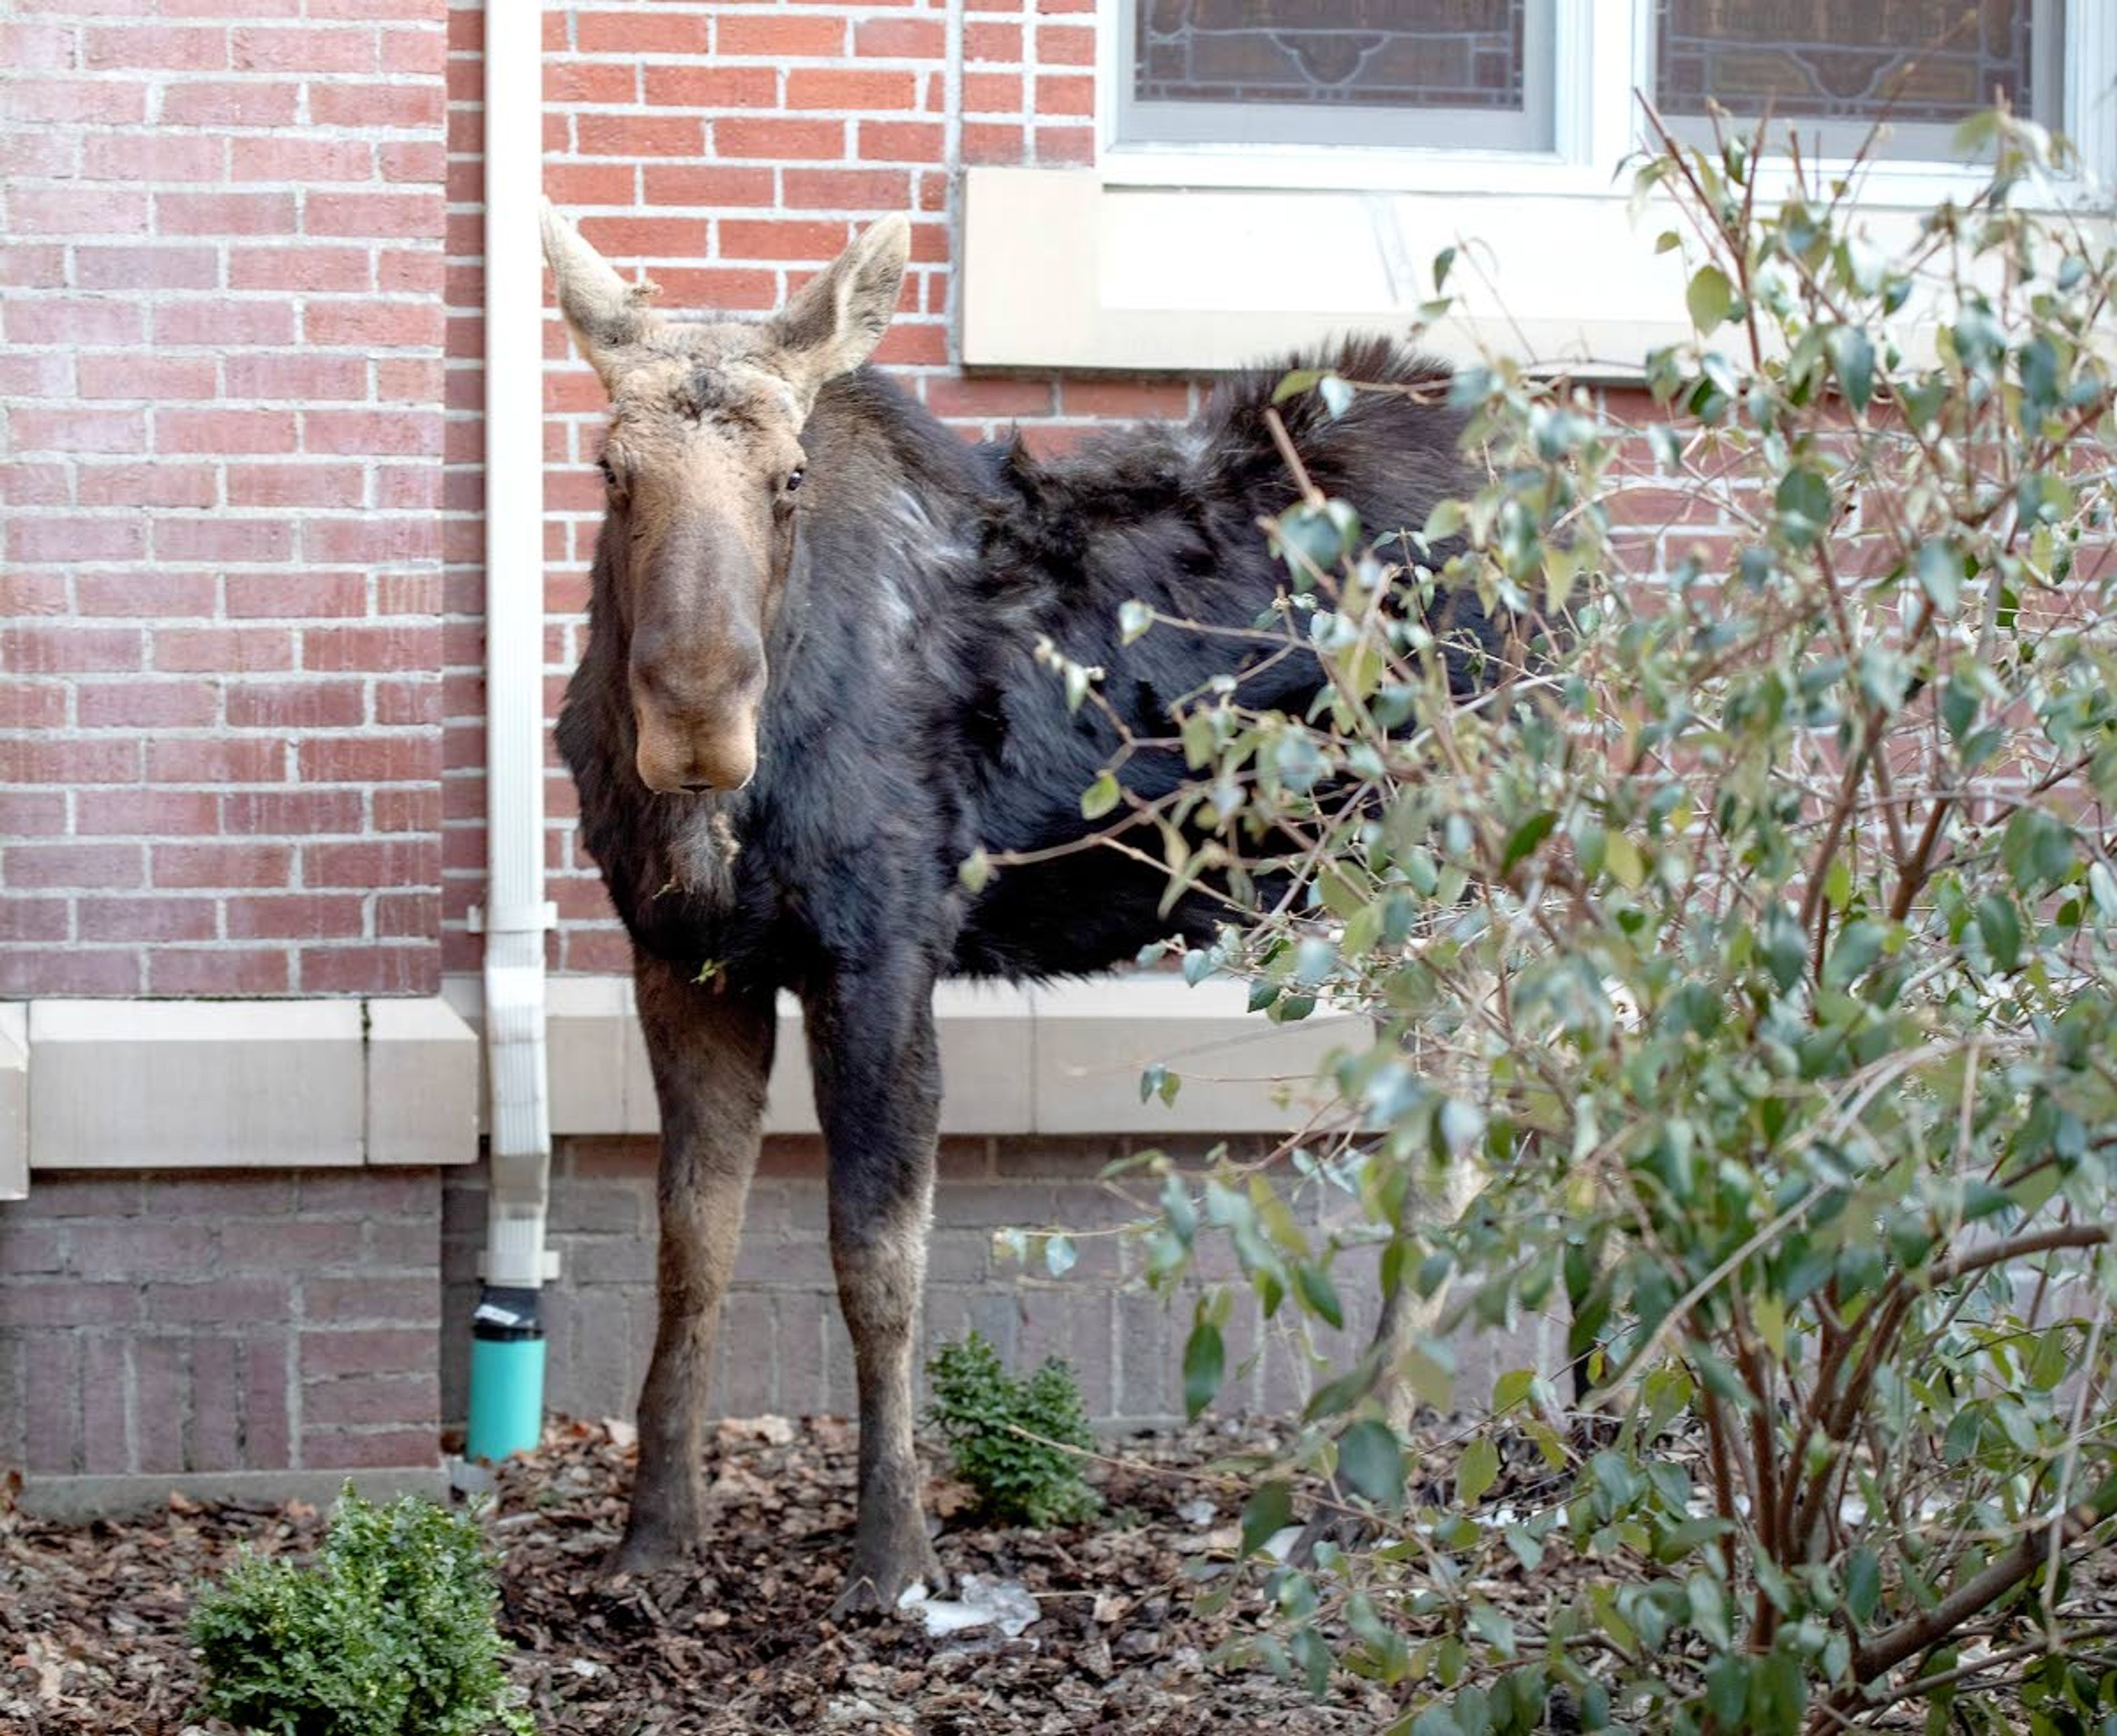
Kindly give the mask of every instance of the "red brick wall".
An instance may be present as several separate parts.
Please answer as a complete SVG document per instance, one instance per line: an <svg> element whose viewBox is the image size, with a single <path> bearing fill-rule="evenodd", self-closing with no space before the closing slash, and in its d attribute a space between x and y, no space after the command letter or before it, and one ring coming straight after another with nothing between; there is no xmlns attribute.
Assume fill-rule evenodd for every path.
<svg viewBox="0 0 2117 1736"><path fill-rule="evenodd" d="M0 993L409 992L438 979L441 247L444 0L50 0L0 22L0 53L13 78L0 105L4 209L5 560L0 634Z"/></svg>
<svg viewBox="0 0 2117 1736"><path fill-rule="evenodd" d="M436 1170L40 1176L28 1200L0 1207L0 1463L42 1475L175 1474L434 1465L438 1461L440 1182Z"/></svg>

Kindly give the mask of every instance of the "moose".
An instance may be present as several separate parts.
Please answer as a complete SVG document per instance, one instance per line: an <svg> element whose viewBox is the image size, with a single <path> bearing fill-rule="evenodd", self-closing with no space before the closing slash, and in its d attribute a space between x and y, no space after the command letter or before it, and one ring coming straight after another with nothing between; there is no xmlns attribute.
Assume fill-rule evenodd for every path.
<svg viewBox="0 0 2117 1736"><path fill-rule="evenodd" d="M580 829L634 947L636 999L660 1106L658 1330L640 1402L638 1474L616 1568L648 1572L703 1544L703 1427L709 1354L757 1155L780 988L800 997L828 1157L831 1250L858 1387L858 1521L839 1613L890 1609L914 1581L944 1582L923 1517L914 1449L911 1360L920 1304L941 1089L931 1000L941 974L1036 979L1102 972L1172 934L1206 940L1223 908L1194 892L1165 910L1165 875L1127 852L1060 849L1093 833L1081 803L1125 729L1148 741L1171 733L1171 704L1222 673L1239 676L1246 704L1301 709L1324 680L1312 656L1260 657L1238 636L1157 631L1124 644L1118 616L1128 599L1202 624L1247 627L1272 605L1280 579L1259 523L1298 495L1266 417L1282 367L1230 376L1193 422L1103 434L1065 458L1036 459L1017 441L971 446L867 363L897 307L911 233L901 215L877 220L771 317L745 321L662 317L547 203L543 235L560 309L611 400L588 639L556 732L579 793ZM1283 406L1284 429L1315 486L1353 503L1369 528L1417 528L1464 483L1445 366L1383 339L1359 339L1293 362L1400 390L1361 393L1333 416L1312 391ZM1100 704L1072 710L1036 652L1040 638L1103 673ZM1150 800L1177 787L1181 755L1150 750L1126 759L1125 786ZM958 870L975 851L1036 859L973 889ZM1444 605L1457 638L1489 644L1494 630L1467 598Z"/></svg>

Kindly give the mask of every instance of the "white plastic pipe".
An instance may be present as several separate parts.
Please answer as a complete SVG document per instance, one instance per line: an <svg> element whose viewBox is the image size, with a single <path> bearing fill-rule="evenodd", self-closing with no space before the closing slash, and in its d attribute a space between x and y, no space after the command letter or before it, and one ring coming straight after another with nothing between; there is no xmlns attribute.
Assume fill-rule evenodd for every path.
<svg viewBox="0 0 2117 1736"><path fill-rule="evenodd" d="M546 1057L545 935L555 921L544 888L544 752L542 153L542 5L533 0L488 0L484 13L485 509L488 889L482 919L484 933L484 1032L488 1059L491 1184L484 1280L489 1287L535 1290L550 1274L544 1247L551 1150Z"/></svg>

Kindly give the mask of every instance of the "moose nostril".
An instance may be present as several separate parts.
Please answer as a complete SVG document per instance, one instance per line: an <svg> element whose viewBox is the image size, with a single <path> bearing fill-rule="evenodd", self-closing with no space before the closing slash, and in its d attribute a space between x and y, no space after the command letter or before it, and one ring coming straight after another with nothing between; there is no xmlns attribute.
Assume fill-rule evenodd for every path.
<svg viewBox="0 0 2117 1736"><path fill-rule="evenodd" d="M684 790L689 793L698 795L710 793L713 787L710 783L702 781L685 783L683 786Z"/></svg>

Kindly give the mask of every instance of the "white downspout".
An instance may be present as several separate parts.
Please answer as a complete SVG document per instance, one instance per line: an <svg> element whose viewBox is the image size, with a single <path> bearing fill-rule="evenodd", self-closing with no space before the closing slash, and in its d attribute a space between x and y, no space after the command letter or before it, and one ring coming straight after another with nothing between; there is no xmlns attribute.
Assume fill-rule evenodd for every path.
<svg viewBox="0 0 2117 1736"><path fill-rule="evenodd" d="M487 903L474 919L484 931L483 1019L489 1085L490 1193L482 1298L474 1329L469 1457L494 1458L534 1444L541 1425L543 1350L535 1294L556 1269L545 1244L551 1156L546 1049L545 935L556 920L544 887L544 702L542 164L542 5L527 0L487 0L484 11L484 372ZM485 1355L492 1346L520 1346L519 1351Z"/></svg>

